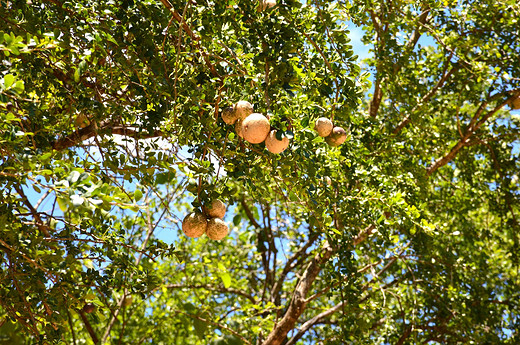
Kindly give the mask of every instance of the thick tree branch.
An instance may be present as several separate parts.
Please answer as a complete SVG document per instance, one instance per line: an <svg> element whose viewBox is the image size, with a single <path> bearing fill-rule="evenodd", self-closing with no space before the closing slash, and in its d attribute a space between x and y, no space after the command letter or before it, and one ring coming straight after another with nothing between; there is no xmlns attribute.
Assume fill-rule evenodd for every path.
<svg viewBox="0 0 520 345"><path fill-rule="evenodd" d="M195 42L197 48L205 61L211 72L214 77L220 77L214 66L211 62L207 53L202 47L200 43L200 39L191 29L187 24L182 16L176 11L168 0L160 0L163 4L170 12L175 20L181 25L183 29ZM185 5L188 6L189 2Z"/></svg>
<svg viewBox="0 0 520 345"><path fill-rule="evenodd" d="M378 112L379 108L382 98L383 95L381 87L381 79L378 77L376 80L374 92L372 100L369 107L369 113L371 117L375 118Z"/></svg>
<svg viewBox="0 0 520 345"><path fill-rule="evenodd" d="M448 59L441 78L438 82L421 100L410 112L398 125L394 130L392 134L395 135L399 133L411 120L411 115L415 113L420 107L429 102L429 101L437 92L444 84L449 78L459 67L459 65L453 66L447 73L447 69L450 64Z"/></svg>
<svg viewBox="0 0 520 345"><path fill-rule="evenodd" d="M254 227L259 229L263 228L261 226L256 220L251 210L245 201L244 197L243 199L242 197L241 204L244 209L249 220Z"/></svg>
<svg viewBox="0 0 520 345"><path fill-rule="evenodd" d="M327 241L321 250L318 251L318 252L310 263L296 287L293 294L292 299L286 312L282 319L275 326L262 345L280 345L285 339L289 331L293 329L298 319L304 311L306 304L306 297L312 285L322 268L322 265L329 260L333 253L333 249Z"/></svg>
<svg viewBox="0 0 520 345"><path fill-rule="evenodd" d="M316 234L311 236L307 242L296 252L288 259L278 279L271 289L271 299L277 306L279 303L280 297L279 295L286 277L288 273L296 267L306 259L311 253L306 253L307 249L314 243L319 236Z"/></svg>
<svg viewBox="0 0 520 345"><path fill-rule="evenodd" d="M107 133L120 135L137 139L145 139L164 136L164 132L157 130L152 133L145 131L140 131L134 127L129 127L122 125L115 124L110 121L105 121L100 123L99 128L96 123L91 123L91 124L55 141L52 145L54 149L60 151L75 146L84 141L103 133Z"/></svg>
<svg viewBox="0 0 520 345"><path fill-rule="evenodd" d="M346 304L346 300L331 308L317 315L303 324L296 335L288 341L286 345L294 344L311 328L315 325L322 322L326 318L338 311ZM394 265L411 243L411 241L401 249L399 253L390 259L388 263L384 266L373 276L371 280L364 284L361 290L366 291L370 285L374 282L393 265ZM330 286L325 289L308 298L307 301L308 302L320 296L331 288L333 286ZM381 289L385 289L398 283L404 277L400 277L384 285ZM372 265L372 264L358 270L358 273L363 272ZM363 302L368 298L370 294L368 294L361 298L359 302ZM336 286L340 284L333 284ZM377 264L381 263L380 260ZM349 278L347 276L345 280Z"/></svg>
<svg viewBox="0 0 520 345"><path fill-rule="evenodd" d="M383 97L382 84L388 79L377 76L376 78L372 100L369 107L369 114L372 118L376 117ZM428 15L430 12L430 8L425 4L423 10L417 21L417 25L415 29L405 47L405 50L408 51L413 49L417 43L421 35L420 31L426 23L428 19ZM376 29L378 33L377 37L379 44L380 31L380 27L373 12L371 12L372 20ZM394 71L394 75L395 74L399 73L402 65L399 63ZM377 71L379 76L380 70L379 65Z"/></svg>
<svg viewBox="0 0 520 345"><path fill-rule="evenodd" d="M15 184L14 187L15 189L22 199L22 200L25 205L29 210L34 218L36 225L41 232L47 237L50 238L51 236L49 232L49 227L44 224L39 214L28 199L23 190L19 185Z"/></svg>
<svg viewBox="0 0 520 345"><path fill-rule="evenodd" d="M430 12L430 8L425 4L423 4L423 7L421 15L419 17L417 26L409 40L406 45L407 49L413 49L417 43L421 35L420 31L425 24L426 24L428 16Z"/></svg>
<svg viewBox="0 0 520 345"><path fill-rule="evenodd" d="M87 330L87 331L91 337L92 340L95 345L100 344L99 339L96 333L92 327L85 314L82 310L78 310L78 312Z"/></svg>
<svg viewBox="0 0 520 345"><path fill-rule="evenodd" d="M412 325L409 325L405 330L401 336L396 344L396 345L400 345L404 344L406 340L411 334L413 327L412 329Z"/></svg>
<svg viewBox="0 0 520 345"><path fill-rule="evenodd" d="M477 111L470 122L470 123L462 138L458 141L446 155L440 158L435 161L426 169L426 173L428 177L430 176L437 170L451 161L463 147L470 145L469 139L480 126L488 120L492 116L511 101L512 99L517 98L520 94L520 90L516 90L511 96L497 105L490 111L485 115L481 117L480 116L487 105L487 101L482 104Z"/></svg>
<svg viewBox="0 0 520 345"><path fill-rule="evenodd" d="M353 245L356 246L363 242L368 238L375 228L375 225L372 224L365 229L359 232L357 236L353 239Z"/></svg>
<svg viewBox="0 0 520 345"><path fill-rule="evenodd" d="M176 11L168 0L161 0L162 4L169 10L173 17L178 23L182 25L184 31L195 41L199 41L200 39L191 29L184 20L182 16Z"/></svg>
<svg viewBox="0 0 520 345"><path fill-rule="evenodd" d="M315 325L323 321L323 320L341 309L347 302L343 301L335 306L317 315L303 324L298 331L298 333L288 341L285 345L293 345L311 328Z"/></svg>

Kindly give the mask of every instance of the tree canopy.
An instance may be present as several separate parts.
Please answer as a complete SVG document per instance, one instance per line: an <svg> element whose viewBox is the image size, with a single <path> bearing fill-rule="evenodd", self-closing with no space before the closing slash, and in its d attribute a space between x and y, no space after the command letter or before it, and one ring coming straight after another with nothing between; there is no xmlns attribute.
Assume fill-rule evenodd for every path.
<svg viewBox="0 0 520 345"><path fill-rule="evenodd" d="M520 6L516 0L441 0L275 1L80 0L0 1L0 312L0 344L60 343L80 344L289 344L518 344L520 340L520 111ZM240 127L223 122L222 113L241 100L251 102L255 112L267 115L278 140L289 138L289 147L279 155L269 152L263 143L252 144L240 137ZM219 242L204 235L196 239L184 236L182 219L192 212L205 212L212 200L224 201L229 234ZM324 116L346 131L346 142L336 147L315 132L315 121ZM362 59L355 55L350 30L360 28L371 54Z"/></svg>

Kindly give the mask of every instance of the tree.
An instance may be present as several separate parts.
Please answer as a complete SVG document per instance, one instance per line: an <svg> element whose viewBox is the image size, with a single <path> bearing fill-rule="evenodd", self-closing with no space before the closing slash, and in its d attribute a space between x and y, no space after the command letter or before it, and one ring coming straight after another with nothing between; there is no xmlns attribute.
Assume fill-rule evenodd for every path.
<svg viewBox="0 0 520 345"><path fill-rule="evenodd" d="M514 2L474 1L279 1L273 8L254 1L46 1L0 1L1 92L0 225L0 340L6 343L86 343L270 344L363 343L408 344L519 343L519 170L520 46L519 5ZM292 142L281 155L270 154L262 144L247 144L221 117L222 110L243 99L253 103L256 112L270 115L270 125ZM222 241L184 237L180 226L185 215L216 199L225 201L230 234ZM326 116L349 132L346 143L331 148L313 129L315 119ZM359 66L348 36L351 25L364 28L364 43L371 46L371 55Z"/></svg>

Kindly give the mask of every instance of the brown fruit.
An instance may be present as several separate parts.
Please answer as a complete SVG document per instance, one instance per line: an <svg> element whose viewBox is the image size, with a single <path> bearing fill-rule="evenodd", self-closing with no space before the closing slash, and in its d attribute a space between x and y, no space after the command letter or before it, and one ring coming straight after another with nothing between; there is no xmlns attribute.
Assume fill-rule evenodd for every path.
<svg viewBox="0 0 520 345"><path fill-rule="evenodd" d="M206 232L206 233L209 238L213 240L222 240L229 233L229 229L226 223L222 220L218 218L213 218L208 221L208 224Z"/></svg>
<svg viewBox="0 0 520 345"><path fill-rule="evenodd" d="M343 128L339 127L334 127L331 134L327 137L326 136L325 141L331 146L336 147L342 144L346 140L347 136L346 132Z"/></svg>
<svg viewBox="0 0 520 345"><path fill-rule="evenodd" d="M241 120L243 120L253 113L253 106L247 101L240 101L235 104L234 109L235 109L236 117Z"/></svg>
<svg viewBox="0 0 520 345"><path fill-rule="evenodd" d="M207 222L206 218L202 213L198 212L192 212L185 217L182 223L182 229L185 235L192 238L197 238L203 235L206 231L207 226Z"/></svg>
<svg viewBox="0 0 520 345"><path fill-rule="evenodd" d="M224 108L221 115L223 120L226 124L230 125L234 124L237 120L238 118L235 111L234 107L227 107L225 108Z"/></svg>
<svg viewBox="0 0 520 345"><path fill-rule="evenodd" d="M270 131L270 126L269 121L264 115L257 113L253 113L246 118L242 123L242 134L245 140L251 143L256 144L260 143L264 141L268 135Z"/></svg>
<svg viewBox="0 0 520 345"><path fill-rule="evenodd" d="M260 0L257 9L258 12L260 12L272 7L276 6L276 0Z"/></svg>
<svg viewBox="0 0 520 345"><path fill-rule="evenodd" d="M327 118L321 117L316 120L315 125L315 129L318 133L319 136L323 137L327 137L332 132L333 128L333 124L331 120Z"/></svg>
<svg viewBox="0 0 520 345"><path fill-rule="evenodd" d="M213 200L209 205L204 208L206 215L211 218L218 218L223 219L225 215L226 211L226 205L220 200Z"/></svg>
<svg viewBox="0 0 520 345"><path fill-rule="evenodd" d="M271 153L278 154L282 152L287 148L289 144L289 140L287 137L283 136L282 140L278 140L276 137L276 130L272 130L269 134L265 140L265 145L266 147Z"/></svg>
<svg viewBox="0 0 520 345"><path fill-rule="evenodd" d="M92 313L95 309L95 305L92 303L87 303L83 306L82 310L83 312L88 314Z"/></svg>

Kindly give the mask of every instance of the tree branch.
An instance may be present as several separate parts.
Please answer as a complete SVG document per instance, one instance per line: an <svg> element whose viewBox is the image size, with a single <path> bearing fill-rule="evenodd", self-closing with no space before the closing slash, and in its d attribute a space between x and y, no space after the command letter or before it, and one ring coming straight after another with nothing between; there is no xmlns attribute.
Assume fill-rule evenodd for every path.
<svg viewBox="0 0 520 345"><path fill-rule="evenodd" d="M369 107L369 114L372 118L376 118L380 105L381 101L383 97L383 93L381 85L387 78L380 78L378 75L376 78L373 97ZM418 41L421 35L420 30L425 24L427 20L430 9L427 5L425 5L423 11L419 17L416 28L413 33L406 45L404 50L410 50L414 48ZM375 28L378 33L377 37L379 42L380 32L380 27L373 12L371 12L372 20ZM399 73L402 65L398 65L393 74ZM377 72L380 72L380 68L377 68Z"/></svg>
<svg viewBox="0 0 520 345"><path fill-rule="evenodd" d="M394 135L398 134L411 120L411 115L417 111L420 107L429 101L444 84L448 79L459 67L459 65L456 65L451 68L449 72L446 73L447 69L449 65L449 58L443 72L443 75L436 85L424 96L421 100L410 112L397 126L392 133Z"/></svg>
<svg viewBox="0 0 520 345"><path fill-rule="evenodd" d="M255 228L261 229L262 228L261 226L256 220L251 210L245 201L244 197L243 199L242 197L241 204L249 220Z"/></svg>
<svg viewBox="0 0 520 345"><path fill-rule="evenodd" d="M161 215L154 225L151 217L150 208L147 208L147 227L148 227L145 239L142 243L140 251L137 257L135 262L135 266L138 267L141 261L143 256L143 252L147 245L157 226L167 210L167 208L165 208ZM123 294L118 302L113 314L102 337L102 344L106 343L110 335L112 328L115 323L122 308L125 302L127 295L129 297L128 288L123 289ZM132 271L129 277L129 281L134 275L136 271ZM173 198L172 194L169 199Z"/></svg>
<svg viewBox="0 0 520 345"><path fill-rule="evenodd" d="M285 345L293 345L311 328L316 324L321 322L332 314L336 312L341 309L346 302L344 301L335 306L317 315L311 319L305 322L300 328L297 334L290 339Z"/></svg>
<svg viewBox="0 0 520 345"><path fill-rule="evenodd" d="M452 148L446 155L438 159L431 164L426 170L426 175L429 177L437 170L451 161L463 147L469 145L469 139L477 129L493 115L506 105L513 99L518 97L520 94L520 90L516 90L512 95L505 100L500 103L496 106L479 120L480 116L484 109L487 104L487 101L483 102L472 119L464 135Z"/></svg>
<svg viewBox="0 0 520 345"><path fill-rule="evenodd" d="M293 329L298 319L304 311L306 304L306 296L317 276L321 270L323 264L329 260L333 253L333 249L327 241L324 245L318 252L310 263L296 287L293 294L292 299L285 314L278 324L277 323L264 342L263 345L280 345L285 339L289 331Z"/></svg>
<svg viewBox="0 0 520 345"><path fill-rule="evenodd" d="M376 80L374 92L372 100L370 104L369 111L370 116L374 118L376 117L382 98L383 94L381 88L381 82L380 78L377 78Z"/></svg>
<svg viewBox="0 0 520 345"><path fill-rule="evenodd" d="M94 344L96 345L100 343L96 333L95 332L87 318L85 314L82 310L78 310L78 312L88 332L91 337Z"/></svg>
<svg viewBox="0 0 520 345"><path fill-rule="evenodd" d="M182 16L176 11L168 0L161 0L161 1L165 7L169 10L173 17L178 23L182 25L184 31L195 41L199 41L200 39L191 29L184 20Z"/></svg>
<svg viewBox="0 0 520 345"><path fill-rule="evenodd" d="M212 321L190 313L180 310L173 310L177 313L183 314L189 317L205 322L222 329L225 330L239 338L247 345L251 345L251 343L237 332L223 324Z"/></svg>
<svg viewBox="0 0 520 345"><path fill-rule="evenodd" d="M181 25L183 29L195 42L195 44L210 70L213 76L221 78L214 66L209 59L208 55L202 47L200 43L200 39L191 29L187 24L182 16L176 11L168 0L160 0L163 4L170 12L175 20ZM186 7L189 3L188 1Z"/></svg>
<svg viewBox="0 0 520 345"><path fill-rule="evenodd" d="M14 185L15 189L22 199L23 202L27 208L28 208L35 220L36 225L38 228L46 237L50 238L51 236L49 232L49 227L46 226L43 222L39 214L28 199L23 190L19 185L15 184Z"/></svg>
<svg viewBox="0 0 520 345"><path fill-rule="evenodd" d="M418 23L411 37L406 46L407 49L413 49L417 43L421 35L420 30L426 23L427 22L428 14L430 13L430 9L427 5L423 5L423 10L421 14L417 23Z"/></svg>
<svg viewBox="0 0 520 345"><path fill-rule="evenodd" d="M304 246L303 246L288 259L283 270L280 274L279 278L273 286L271 290L271 299L277 306L279 303L279 294L280 292L286 277L289 272L296 267L308 257L311 253L306 253L307 249L314 243L319 236L316 234L311 236Z"/></svg>
<svg viewBox="0 0 520 345"><path fill-rule="evenodd" d="M372 224L365 229L359 232L357 236L353 239L353 245L356 246L363 242L368 238L375 228L375 226L376 225Z"/></svg>
<svg viewBox="0 0 520 345"><path fill-rule="evenodd" d="M99 128L95 122L70 134L55 141L52 145L54 149L59 151L75 146L84 141L105 132L109 132L111 134L115 134L133 138L136 139L146 139L165 136L163 132L159 130L155 130L152 134L146 131L140 131L136 128L123 125L117 125L110 121L105 121L100 123Z"/></svg>

